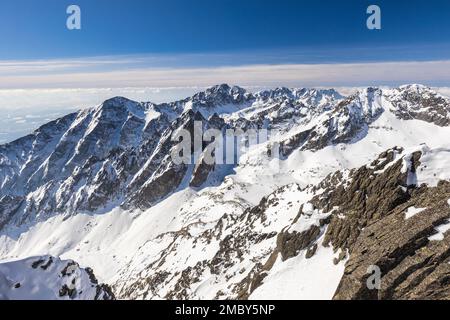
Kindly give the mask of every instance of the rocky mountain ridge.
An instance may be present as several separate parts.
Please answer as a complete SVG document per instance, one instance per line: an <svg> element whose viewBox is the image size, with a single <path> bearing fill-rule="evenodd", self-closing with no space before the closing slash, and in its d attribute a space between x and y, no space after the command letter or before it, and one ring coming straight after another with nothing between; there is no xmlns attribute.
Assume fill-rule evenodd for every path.
<svg viewBox="0 0 450 320"><path fill-rule="evenodd" d="M448 236L443 232L441 241L430 240L438 230L446 230L447 209L445 205L450 170L444 165L447 154L444 138L449 134L450 100L422 85L408 85L393 89L367 88L345 98L334 90L281 88L252 93L238 87L219 85L180 101L162 104L140 103L119 97L108 100L99 106L71 114L43 126L30 135L0 147L0 258L15 259L38 254L63 255L93 267L113 289L118 298L160 298L175 299L198 298L268 298L283 285L292 270L298 268L306 275L298 276L288 298L389 299L448 298ZM193 133L195 121L201 122L203 129L269 130L273 135L231 165L176 164L170 155L177 142L171 139L175 131L183 129ZM378 264L383 275L381 289L366 291L367 267ZM274 144L280 145L280 166L274 171L267 149ZM403 219L404 211L413 206L427 209L410 219ZM313 270L323 270L322 282ZM97 260L98 254L104 258L108 268ZM73 228L78 234L60 235ZM209 143L203 143L201 152L205 153ZM39 243L36 247L27 246L32 241ZM420 218L429 212L432 218Z"/></svg>

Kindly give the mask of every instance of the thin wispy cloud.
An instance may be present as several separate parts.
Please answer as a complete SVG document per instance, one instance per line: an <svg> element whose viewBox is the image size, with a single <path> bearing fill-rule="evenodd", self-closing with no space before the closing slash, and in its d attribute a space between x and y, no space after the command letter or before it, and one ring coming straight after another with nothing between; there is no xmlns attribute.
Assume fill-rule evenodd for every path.
<svg viewBox="0 0 450 320"><path fill-rule="evenodd" d="M110 88L133 87L175 87L198 86L203 87L226 82L246 86L354 86L377 85L396 85L415 82L436 86L445 86L450 84L450 60L434 61L365 62L351 63L296 64L254 64L230 66L172 67L158 66L158 60L143 57L137 60L122 57L117 59L90 59L35 61L17 62L0 62L0 89L55 88ZM155 66L145 65L151 61Z"/></svg>
<svg viewBox="0 0 450 320"><path fill-rule="evenodd" d="M151 63L167 63L168 59L164 59L151 56L146 57L134 56L120 56L112 57L107 56L103 57L95 57L75 59L32 60L0 61L0 74L5 75L19 74L20 75L39 75L50 74L56 72L73 72L82 70L89 71L108 70L116 68L124 68L137 67L141 65L147 65Z"/></svg>

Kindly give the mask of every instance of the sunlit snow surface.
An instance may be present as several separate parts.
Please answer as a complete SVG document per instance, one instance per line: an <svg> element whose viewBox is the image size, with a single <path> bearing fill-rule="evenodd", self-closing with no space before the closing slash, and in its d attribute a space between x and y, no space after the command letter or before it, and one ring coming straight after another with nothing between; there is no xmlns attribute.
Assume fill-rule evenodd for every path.
<svg viewBox="0 0 450 320"><path fill-rule="evenodd" d="M421 212L427 209L425 208L419 208L412 207L408 208L405 214L405 219L409 219Z"/></svg>
<svg viewBox="0 0 450 320"><path fill-rule="evenodd" d="M282 263L280 256L272 269L269 276L265 279L263 284L254 291L249 299L260 300L266 299L275 300L287 300L291 299L300 300L324 300L332 298L343 274L346 261L341 261L338 265L334 265L333 260L337 256L332 249L319 246L315 255L311 259L306 259L303 253Z"/></svg>

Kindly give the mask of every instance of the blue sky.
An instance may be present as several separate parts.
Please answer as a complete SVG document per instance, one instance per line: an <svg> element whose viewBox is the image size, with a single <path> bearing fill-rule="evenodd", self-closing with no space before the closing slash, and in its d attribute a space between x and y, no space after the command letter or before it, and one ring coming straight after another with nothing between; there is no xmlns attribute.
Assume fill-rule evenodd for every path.
<svg viewBox="0 0 450 320"><path fill-rule="evenodd" d="M166 54L244 51L293 51L291 57L281 61L298 62L365 60L397 60L403 58L398 54L405 54L404 59L436 59L449 58L449 50L438 50L440 44L447 47L450 42L450 2L446 0L397 0L393 1L373 0L348 0L344 1L324 0L131 0L2 0L0 7L0 36L3 48L0 52L0 59L39 59L92 56L140 54ZM70 31L65 28L66 9L69 4L78 4L82 10L82 31ZM369 4L378 4L382 9L382 31L370 31L365 26L367 16L365 11ZM356 48L356 52L344 49ZM435 50L423 50L431 47ZM314 55L315 51L323 54Z"/></svg>
<svg viewBox="0 0 450 320"><path fill-rule="evenodd" d="M96 86L102 87L206 85L231 81L244 85L344 85L392 85L405 82L421 82L432 85L450 85L450 76L443 73L450 60L450 0L347 0L343 1L325 0L122 0L1 0L0 8L0 89L38 87L65 87ZM71 4L80 5L82 12L82 30L70 31L66 28L66 7ZM366 25L366 9L371 4L380 5L382 12L382 30L367 30ZM422 75L425 71L433 69L438 73ZM357 74L356 70L365 71L365 78ZM432 69L422 63L433 63ZM261 81L269 76L273 81ZM391 62L398 62L393 70Z"/></svg>

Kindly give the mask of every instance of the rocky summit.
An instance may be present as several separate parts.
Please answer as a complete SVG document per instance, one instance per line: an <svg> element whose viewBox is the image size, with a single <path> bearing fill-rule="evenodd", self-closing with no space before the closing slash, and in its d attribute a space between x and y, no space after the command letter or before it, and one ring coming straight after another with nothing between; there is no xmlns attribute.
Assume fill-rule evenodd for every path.
<svg viewBox="0 0 450 320"><path fill-rule="evenodd" d="M333 89L287 88L250 92L240 87L221 84L177 102L157 104L115 97L100 104L49 122L27 136L0 146L0 299L359 299L450 299L450 105L450 99L425 86L415 84L392 88L355 89L353 94L345 96ZM265 139L243 140L247 150L226 163L219 161L220 155L215 148L212 164L206 161L217 138L191 142L184 159L201 159L196 162L176 162L180 140L172 138L181 132L194 136L199 123L203 132L269 132Z"/></svg>

